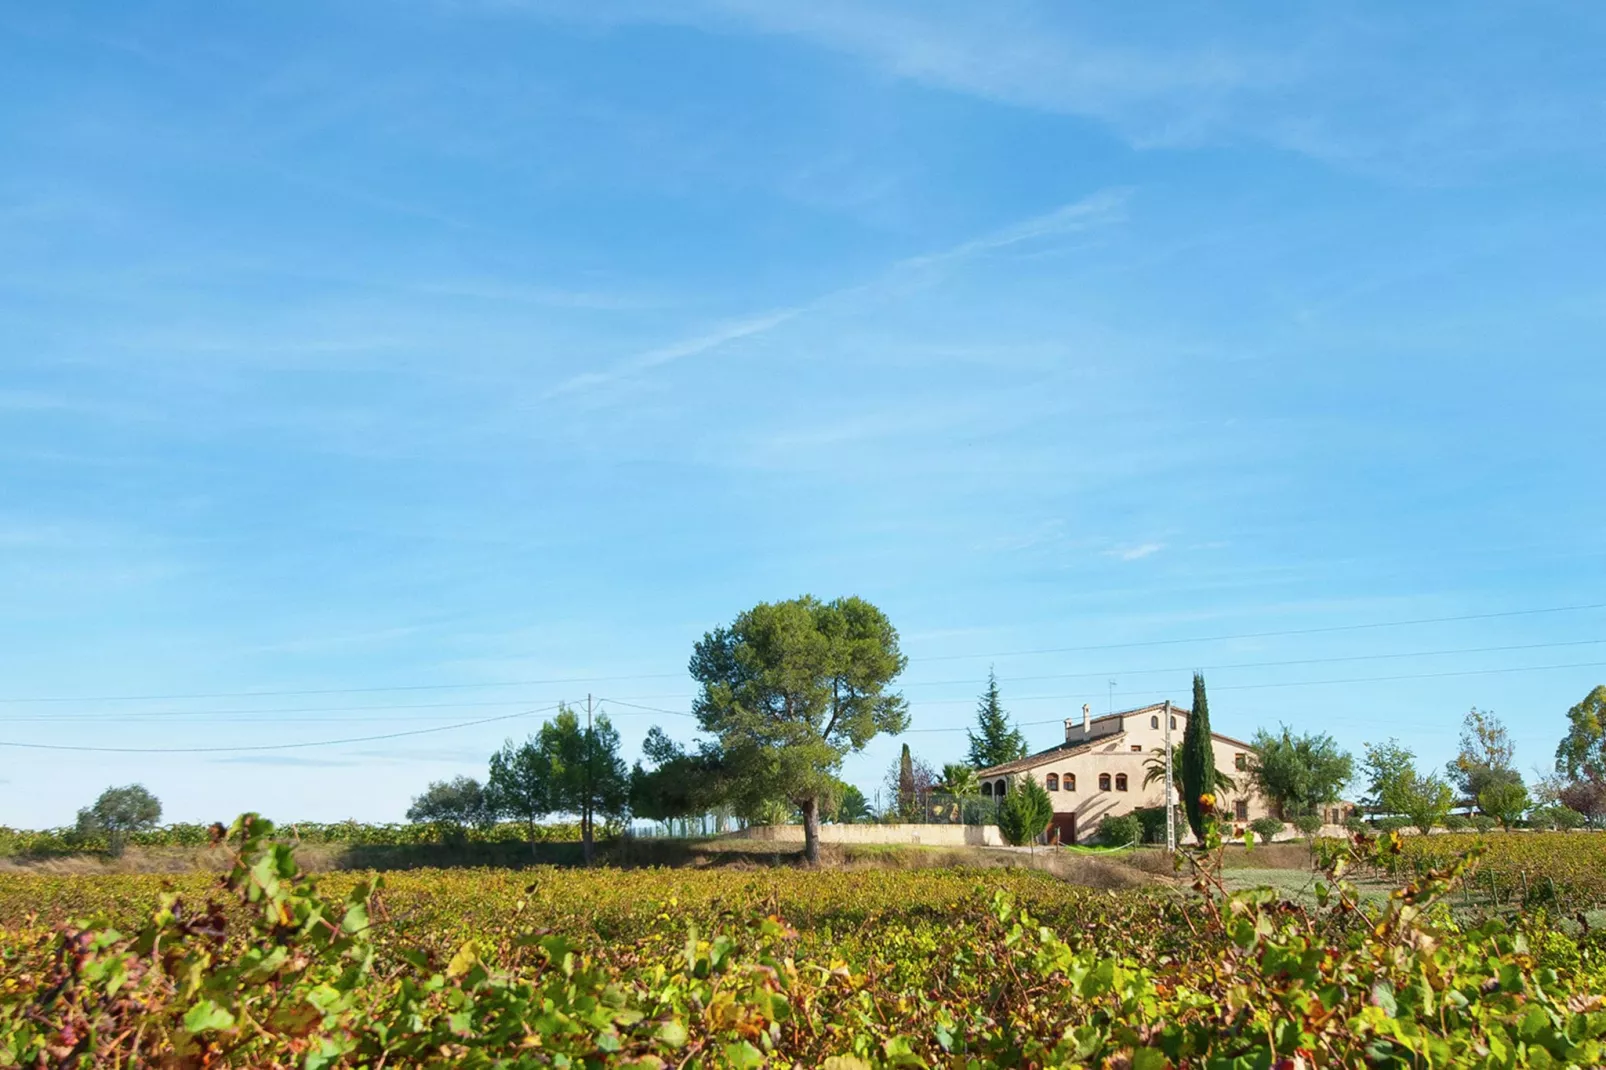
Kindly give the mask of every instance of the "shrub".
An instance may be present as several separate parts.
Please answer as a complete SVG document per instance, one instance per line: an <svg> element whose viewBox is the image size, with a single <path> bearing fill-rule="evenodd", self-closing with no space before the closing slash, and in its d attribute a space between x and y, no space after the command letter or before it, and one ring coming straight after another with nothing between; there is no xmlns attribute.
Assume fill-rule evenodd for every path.
<svg viewBox="0 0 1606 1070"><path fill-rule="evenodd" d="M1053 816L1052 801L1044 788L1028 775L1022 778L1013 785L998 809L998 826L1007 843L1017 846L1033 843L1046 829Z"/></svg>
<svg viewBox="0 0 1606 1070"><path fill-rule="evenodd" d="M1451 814L1444 820L1444 827L1448 830L1453 832L1464 831L1472 826L1468 816L1461 814Z"/></svg>
<svg viewBox="0 0 1606 1070"><path fill-rule="evenodd" d="M1272 842L1276 836L1284 830L1284 822L1274 817L1265 816L1251 822L1249 828L1254 834L1258 842L1265 843Z"/></svg>
<svg viewBox="0 0 1606 1070"><path fill-rule="evenodd" d="M1163 843L1165 838L1165 807L1159 806L1137 808L1133 812L1142 825L1142 841L1146 843ZM1179 830L1186 819L1179 814L1177 820Z"/></svg>
<svg viewBox="0 0 1606 1070"><path fill-rule="evenodd" d="M1488 832L1496 828L1498 822L1493 818L1483 814L1479 814L1471 818L1471 825L1479 832Z"/></svg>
<svg viewBox="0 0 1606 1070"><path fill-rule="evenodd" d="M1344 828L1353 835L1363 833L1368 830L1368 824L1362 819L1353 815L1344 820Z"/></svg>
<svg viewBox="0 0 1606 1070"><path fill-rule="evenodd" d="M1403 816L1388 816L1376 820L1373 825L1379 832L1386 833L1413 827L1411 819Z"/></svg>
<svg viewBox="0 0 1606 1070"><path fill-rule="evenodd" d="M1292 823L1299 832L1307 837L1312 837L1321 829L1323 822L1319 815L1311 813L1300 815L1294 818Z"/></svg>
<svg viewBox="0 0 1606 1070"><path fill-rule="evenodd" d="M1585 822L1584 816L1564 806L1558 805L1536 807L1531 813L1528 825L1533 828L1543 830L1569 830L1581 827Z"/></svg>
<svg viewBox="0 0 1606 1070"><path fill-rule="evenodd" d="M1104 845L1117 847L1126 846L1140 842L1143 834L1143 822L1134 812L1123 815L1107 818L1101 823L1098 830L1099 838Z"/></svg>

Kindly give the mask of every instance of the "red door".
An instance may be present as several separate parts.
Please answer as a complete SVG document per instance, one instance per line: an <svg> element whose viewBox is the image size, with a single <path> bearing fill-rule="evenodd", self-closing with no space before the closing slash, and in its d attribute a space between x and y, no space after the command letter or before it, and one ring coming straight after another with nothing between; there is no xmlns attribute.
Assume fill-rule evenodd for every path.
<svg viewBox="0 0 1606 1070"><path fill-rule="evenodd" d="M1074 844L1076 840L1076 813L1056 813L1053 818L1047 831L1047 839L1050 844Z"/></svg>

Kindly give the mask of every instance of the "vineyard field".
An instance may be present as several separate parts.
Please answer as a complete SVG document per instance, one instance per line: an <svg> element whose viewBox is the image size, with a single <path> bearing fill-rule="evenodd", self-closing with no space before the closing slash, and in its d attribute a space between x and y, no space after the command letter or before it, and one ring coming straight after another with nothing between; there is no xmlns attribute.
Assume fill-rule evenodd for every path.
<svg viewBox="0 0 1606 1070"><path fill-rule="evenodd" d="M344 872L306 881L269 830L243 822L232 837L237 864L229 876L0 877L0 1065L335 1066L700 1066L1044 1066L1592 1066L1606 1057L1606 944L1547 928L1541 912L1466 929L1444 907L1455 896L1455 868L1423 875L1382 905L1364 904L1337 884L1322 908L1294 905L1269 892L1226 893L1207 865L1196 893L1080 889L1030 870L418 870L372 879Z"/></svg>
<svg viewBox="0 0 1606 1070"><path fill-rule="evenodd" d="M576 842L581 836L576 824L528 825L506 821L487 827L465 827L436 822L398 824L343 821L339 822L295 822L279 827L282 841L293 844L359 846L407 846L461 842L469 843ZM71 827L37 830L14 829L0 825L0 857L60 856L107 851L108 844L104 834L83 835ZM211 826L197 823L177 823L125 834L125 844L138 847L187 848L207 846L211 839Z"/></svg>
<svg viewBox="0 0 1606 1070"><path fill-rule="evenodd" d="M1475 869L1462 890L1463 899L1497 908L1546 908L1554 912L1570 913L1606 907L1606 834L1591 832L1509 832L1483 834L1444 834L1406 837L1396 866L1387 867L1397 872L1420 873L1445 865L1458 856L1477 849L1480 853Z"/></svg>

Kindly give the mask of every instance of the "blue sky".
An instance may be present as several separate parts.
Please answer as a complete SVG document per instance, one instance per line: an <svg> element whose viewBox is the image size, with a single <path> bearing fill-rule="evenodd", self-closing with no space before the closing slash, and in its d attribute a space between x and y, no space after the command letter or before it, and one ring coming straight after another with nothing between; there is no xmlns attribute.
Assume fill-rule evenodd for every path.
<svg viewBox="0 0 1606 1070"><path fill-rule="evenodd" d="M1600 418L1606 398L1605 10L1588 5L1166 9L1052 3L440 3L12 5L0 26L0 519L0 740L85 747L233 747L424 729L605 695L631 758L651 723L690 739L690 721L619 704L686 710L692 642L759 599L857 593L883 606L904 635L916 752L936 764L956 757L989 663L1035 745L1081 708L1186 698L1191 670L1206 670L1217 729L1246 736L1261 724L1330 731L1349 747L1395 735L1435 767L1451 756L1460 716L1475 704L1508 721L1524 768L1548 764L1568 707L1606 677L1606 609L1504 614L1606 603ZM395 819L428 779L483 771L488 752L532 718L384 741L271 752L153 755L3 750L0 824L62 824L106 784L143 780L177 819L210 820L252 807L285 817ZM875 788L901 741L883 738L847 763L848 778ZM1453 616L1439 624L1310 631Z"/></svg>

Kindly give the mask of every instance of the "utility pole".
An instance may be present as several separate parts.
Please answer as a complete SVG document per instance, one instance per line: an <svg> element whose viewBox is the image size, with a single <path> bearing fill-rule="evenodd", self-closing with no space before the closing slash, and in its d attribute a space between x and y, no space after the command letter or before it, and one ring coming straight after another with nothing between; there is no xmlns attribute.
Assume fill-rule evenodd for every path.
<svg viewBox="0 0 1606 1070"><path fill-rule="evenodd" d="M1173 793L1173 750L1171 740L1172 713L1170 702L1166 700L1163 708L1165 784L1164 798L1166 825L1166 845L1168 854L1176 851L1176 835Z"/></svg>
<svg viewBox="0 0 1606 1070"><path fill-rule="evenodd" d="M592 752L593 746L593 696L588 692L587 699L587 724L585 740L585 763L584 786L585 795L582 801L582 835L584 863L588 866L592 863L593 847L592 809L594 796Z"/></svg>

